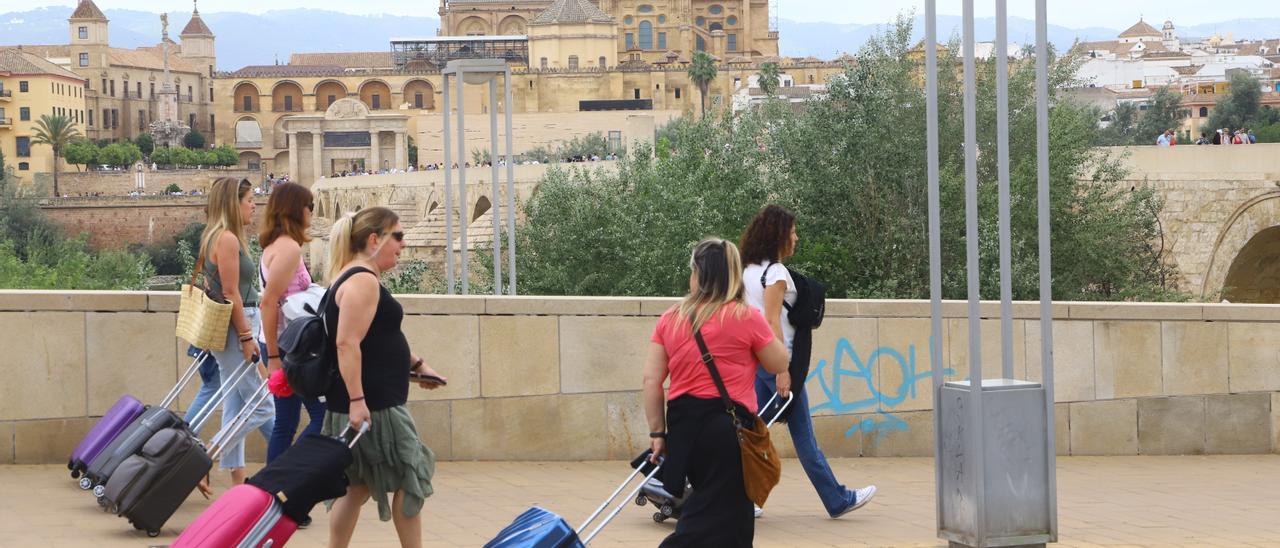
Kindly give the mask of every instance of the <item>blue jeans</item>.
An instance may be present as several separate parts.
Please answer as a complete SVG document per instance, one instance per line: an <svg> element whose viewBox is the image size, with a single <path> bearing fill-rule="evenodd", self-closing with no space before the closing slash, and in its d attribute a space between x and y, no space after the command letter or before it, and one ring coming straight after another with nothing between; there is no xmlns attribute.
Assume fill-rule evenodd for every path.
<svg viewBox="0 0 1280 548"><path fill-rule="evenodd" d="M256 428L261 432L264 438L269 440L274 426L274 402L269 398L251 414L247 423L239 434L223 441L224 448L220 457L220 468L226 470L244 467L244 446L243 439L249 430ZM262 383L262 379L256 366L235 384L228 387L222 410L222 429L229 427L236 416L251 402ZM218 362L220 375L224 382L230 382L244 360L238 336L233 326L228 328L228 339L223 351L211 352ZM245 307L245 314L250 323L251 332L257 332L260 320L257 308Z"/></svg>
<svg viewBox="0 0 1280 548"><path fill-rule="evenodd" d="M855 493L838 482L825 457L816 442L806 394L801 383L793 383L792 395L795 399L790 405L795 408L788 416L787 424L797 456L829 515L835 516L854 503ZM776 391L776 376L758 367L757 372L755 385L759 406L762 407Z"/></svg>
<svg viewBox="0 0 1280 548"><path fill-rule="evenodd" d="M213 397L220 387L220 379L217 360L211 355L206 355L199 367L199 373L201 380L201 386L186 412L184 420L190 425L198 413ZM186 354L193 359L199 355L202 350L190 345Z"/></svg>
<svg viewBox="0 0 1280 548"><path fill-rule="evenodd" d="M275 458L282 454L292 445L300 420L301 409L305 404L310 420L308 425L304 430L302 435L320 432L326 410L326 406L318 400L310 399L305 400L297 394L286 398L273 397L276 411L273 429L269 438L267 450L267 463L271 463ZM265 343L259 343L264 366L268 364L267 352Z"/></svg>

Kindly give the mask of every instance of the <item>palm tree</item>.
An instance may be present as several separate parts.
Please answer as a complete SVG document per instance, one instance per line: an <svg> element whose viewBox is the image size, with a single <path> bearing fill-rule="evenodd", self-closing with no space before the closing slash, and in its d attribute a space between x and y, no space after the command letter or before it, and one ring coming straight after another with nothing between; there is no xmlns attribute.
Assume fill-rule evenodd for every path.
<svg viewBox="0 0 1280 548"><path fill-rule="evenodd" d="M42 115L36 125L32 143L49 145L52 149L54 157L54 186L53 191L54 197L61 197L58 180L59 168L58 164L63 148L74 139L81 137L79 130L75 127L75 123L63 116Z"/></svg>
<svg viewBox="0 0 1280 548"><path fill-rule="evenodd" d="M702 114L705 118L706 98L710 82L714 80L717 74L717 67L712 56L705 52L700 51L695 53L688 71L688 75L690 79L698 88L700 92Z"/></svg>
<svg viewBox="0 0 1280 548"><path fill-rule="evenodd" d="M763 64L760 68L758 80L759 87L767 96L772 97L776 92L780 84L780 67L775 63L769 62Z"/></svg>

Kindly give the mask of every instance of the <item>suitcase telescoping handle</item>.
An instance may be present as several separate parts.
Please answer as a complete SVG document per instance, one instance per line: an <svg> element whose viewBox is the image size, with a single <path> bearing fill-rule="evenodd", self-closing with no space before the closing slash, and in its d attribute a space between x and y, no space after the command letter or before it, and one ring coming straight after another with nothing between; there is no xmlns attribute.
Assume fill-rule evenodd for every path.
<svg viewBox="0 0 1280 548"><path fill-rule="evenodd" d="M242 432L252 416L272 395L267 388L267 382L263 381L255 391L249 400L228 426L219 431L210 441L210 460L216 460L226 446L228 440L238 437Z"/></svg>
<svg viewBox="0 0 1280 548"><path fill-rule="evenodd" d="M766 428L770 427L784 414L795 398L794 393L793 393L784 400L777 412L773 414L766 424ZM777 391L760 410L768 410L779 397L779 393Z"/></svg>
<svg viewBox="0 0 1280 548"><path fill-rule="evenodd" d="M588 535L581 539L585 546L610 523L630 501L634 499L646 483L657 475L662 465L660 458L658 465L654 465L652 469L618 506L613 509ZM594 520L610 505L635 477L641 474L646 467L642 465L637 467L577 530L580 536ZM648 455L642 455L646 461Z"/></svg>
<svg viewBox="0 0 1280 548"><path fill-rule="evenodd" d="M347 445L349 449L353 449L355 444L365 433L371 429L371 424L367 421L361 423L360 427L351 441ZM337 438L345 441L347 435L351 429L350 425L348 424Z"/></svg>
<svg viewBox="0 0 1280 548"><path fill-rule="evenodd" d="M202 350L196 357L185 373L181 376L175 385L164 398L160 404L160 407L167 408L175 401L179 394L196 374L203 360L209 353Z"/></svg>
<svg viewBox="0 0 1280 548"><path fill-rule="evenodd" d="M238 367L234 369L230 379L223 379L219 388L202 409L198 411L192 422L192 432L198 435L200 431L215 411L226 398L230 390L244 378L256 365L257 361L242 361Z"/></svg>

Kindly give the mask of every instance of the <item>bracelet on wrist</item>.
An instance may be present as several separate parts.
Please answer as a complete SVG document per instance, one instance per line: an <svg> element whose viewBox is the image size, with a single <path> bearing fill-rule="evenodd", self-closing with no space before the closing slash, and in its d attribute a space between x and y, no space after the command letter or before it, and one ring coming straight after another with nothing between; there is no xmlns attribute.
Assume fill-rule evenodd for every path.
<svg viewBox="0 0 1280 548"><path fill-rule="evenodd" d="M648 434L651 439L662 439L666 440L668 438L668 434L665 432L652 432Z"/></svg>
<svg viewBox="0 0 1280 548"><path fill-rule="evenodd" d="M281 356L279 355L267 355L268 359L273 359L277 360L281 358Z"/></svg>
<svg viewBox="0 0 1280 548"><path fill-rule="evenodd" d="M351 398L349 399L349 403L354 403L360 401L365 400L365 396L361 396L359 397Z"/></svg>
<svg viewBox="0 0 1280 548"><path fill-rule="evenodd" d="M243 335L238 338L241 343L248 342L252 341L253 339L252 335Z"/></svg>

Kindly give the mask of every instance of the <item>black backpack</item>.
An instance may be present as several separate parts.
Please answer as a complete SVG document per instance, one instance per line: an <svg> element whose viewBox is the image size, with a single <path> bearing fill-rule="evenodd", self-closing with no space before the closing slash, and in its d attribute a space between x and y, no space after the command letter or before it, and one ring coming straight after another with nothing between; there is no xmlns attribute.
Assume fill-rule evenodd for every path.
<svg viewBox="0 0 1280 548"><path fill-rule="evenodd" d="M794 283L797 292L795 305L782 302L788 314L788 321L798 330L812 330L820 327L825 316L825 287L819 282L783 265L788 271ZM765 268L761 275L761 286L765 285L768 268L777 263L770 262Z"/></svg>
<svg viewBox="0 0 1280 548"><path fill-rule="evenodd" d="M294 392L305 399L321 399L339 378L336 347L325 320L325 315L340 284L353 274L364 270L352 269L335 281L319 302L319 311L305 307L313 315L297 318L290 322L281 336L278 343L286 379Z"/></svg>

